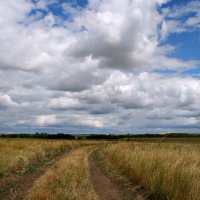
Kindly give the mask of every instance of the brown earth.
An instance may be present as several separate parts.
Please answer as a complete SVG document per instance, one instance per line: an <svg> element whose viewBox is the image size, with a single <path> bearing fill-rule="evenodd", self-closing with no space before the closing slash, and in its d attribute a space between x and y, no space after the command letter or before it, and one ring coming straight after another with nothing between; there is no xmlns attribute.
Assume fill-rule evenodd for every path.
<svg viewBox="0 0 200 200"><path fill-rule="evenodd" d="M120 192L121 194L120 188L111 181L108 177L103 174L96 164L92 157L92 153L89 157L90 170L91 178L92 182L94 185L95 190L100 199L101 200L112 200L110 199L120 200Z"/></svg>
<svg viewBox="0 0 200 200"><path fill-rule="evenodd" d="M16 172L9 175L5 177L0 179L0 200L21 200L25 197L28 190L32 187L36 180L42 176L49 168L54 166L57 161L61 159L69 153L70 152L66 152L61 155L58 155L39 162L31 164L27 167L25 172Z"/></svg>
<svg viewBox="0 0 200 200"><path fill-rule="evenodd" d="M126 184L128 183L124 183L117 181L112 177L103 172L101 168L103 167L99 165L99 161L97 157L96 158L96 153L95 151L90 154L89 158L90 172L91 180L94 186L96 192L100 200L143 200L147 199L145 198L140 194L136 192L137 188L133 186L130 187L132 187L131 191L129 185Z"/></svg>

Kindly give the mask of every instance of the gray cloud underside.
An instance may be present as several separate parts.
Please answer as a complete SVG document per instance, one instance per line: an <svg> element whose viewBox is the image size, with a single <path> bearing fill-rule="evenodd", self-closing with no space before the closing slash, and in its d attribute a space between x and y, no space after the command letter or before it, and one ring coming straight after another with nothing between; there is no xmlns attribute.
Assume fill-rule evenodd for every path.
<svg viewBox="0 0 200 200"><path fill-rule="evenodd" d="M71 20L67 21L55 15L48 10L48 4L59 5L57 1L39 1L34 4L30 1L24 0L14 1L8 0L1 3L0 10L0 123L2 130L25 130L18 127L24 127L28 130L34 130L38 128L48 128L56 130L63 129L80 131L85 130L122 130L126 131L142 129L147 132L149 127L153 127L152 131L160 127L196 127L200 119L199 101L200 97L200 81L196 78L180 75L182 71L197 67L200 61L194 60L184 61L174 57L169 57L171 53L177 48L170 45L162 45L170 34L195 30L199 29L199 1L194 1L184 6L175 7L170 10L166 8L159 12L157 8L168 1L164 0L140 1L135 0L129 1L108 1L90 0L85 8L75 8L68 4L62 4L63 12L70 14ZM184 23L180 24L180 18L184 13L187 6L187 13L196 13L192 17L188 17ZM155 69L164 70L175 70L174 75L154 73ZM28 15L34 9L38 9L35 15ZM47 15L43 16L41 10L47 11Z"/></svg>

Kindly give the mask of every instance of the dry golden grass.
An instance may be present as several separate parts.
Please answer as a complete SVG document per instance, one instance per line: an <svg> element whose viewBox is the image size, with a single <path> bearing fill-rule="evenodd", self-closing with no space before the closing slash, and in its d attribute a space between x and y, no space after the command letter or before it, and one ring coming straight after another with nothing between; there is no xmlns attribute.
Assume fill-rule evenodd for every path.
<svg viewBox="0 0 200 200"><path fill-rule="evenodd" d="M97 197L89 178L88 153L101 144L102 151L105 156L116 172L121 174L131 181L133 181L137 184L146 188L150 194L156 195L161 197L165 197L169 200L198 200L200 195L200 143L172 143L128 142L110 143L104 142L70 141L42 140L26 139L0 139L0 176L10 172L26 168L31 163L43 160L48 157L63 153L68 150L77 149L68 154L62 159L58 163L36 182L34 186L28 194L27 200L84 200L96 200ZM95 147L80 147L87 145L95 144Z"/></svg>
<svg viewBox="0 0 200 200"><path fill-rule="evenodd" d="M88 142L86 142L66 141L46 140L24 139L0 139L0 176L2 176L12 171L21 170L27 167L30 163L39 161L51 156L55 156L56 155L65 152L66 150L70 150L83 145L92 144Z"/></svg>
<svg viewBox="0 0 200 200"><path fill-rule="evenodd" d="M89 177L88 155L91 150L91 147L84 147L70 153L65 157L58 162L55 167L49 170L41 179L36 182L34 186L29 193L26 199L29 200L98 200L94 190Z"/></svg>
<svg viewBox="0 0 200 200"><path fill-rule="evenodd" d="M198 200L200 196L200 144L179 143L175 144L165 143L122 143L109 146L103 151L111 163L116 169L119 172L124 175L131 180L141 185L148 189L151 194L156 194L165 197L170 200Z"/></svg>

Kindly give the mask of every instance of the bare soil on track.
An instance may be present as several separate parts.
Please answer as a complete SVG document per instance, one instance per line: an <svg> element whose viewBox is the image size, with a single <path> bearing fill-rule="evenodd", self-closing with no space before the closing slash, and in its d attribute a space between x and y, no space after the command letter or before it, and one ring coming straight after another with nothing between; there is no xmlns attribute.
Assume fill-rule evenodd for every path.
<svg viewBox="0 0 200 200"><path fill-rule="evenodd" d="M99 161L97 157L96 158L96 153L94 150L89 156L89 160L90 172L91 180L94 186L96 192L100 200L146 200L146 198L145 198L136 191L137 189L130 190L130 187L129 187L124 183L116 181L115 179L103 172L102 167L103 166L99 166Z"/></svg>
<svg viewBox="0 0 200 200"><path fill-rule="evenodd" d="M25 172L18 172L12 173L9 175L5 177L0 179L0 200L22 200L25 198L26 194L28 191L39 178L50 168L56 166L55 163L61 159L69 153L70 152L66 152L61 155L59 155L40 161L36 163L30 164Z"/></svg>
<svg viewBox="0 0 200 200"><path fill-rule="evenodd" d="M120 196L121 190L118 186L111 181L107 176L103 174L96 164L93 158L92 153L89 157L90 172L91 176L91 180L94 186L96 192L100 199L101 200L111 200L113 199L117 200L121 200Z"/></svg>

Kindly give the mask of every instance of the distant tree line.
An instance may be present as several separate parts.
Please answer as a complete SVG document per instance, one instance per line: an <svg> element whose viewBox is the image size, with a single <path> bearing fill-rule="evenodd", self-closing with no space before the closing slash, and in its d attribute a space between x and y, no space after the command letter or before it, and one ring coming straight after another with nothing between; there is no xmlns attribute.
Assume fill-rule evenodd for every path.
<svg viewBox="0 0 200 200"><path fill-rule="evenodd" d="M114 140L138 138L195 138L200 137L200 134L179 133L175 133L157 134L97 134L79 135L75 135L60 133L54 134L42 133L28 134L23 133L19 134L0 134L0 138L26 138L45 139L57 139L76 140Z"/></svg>
<svg viewBox="0 0 200 200"><path fill-rule="evenodd" d="M76 137L72 135L68 134L61 133L55 134L39 133L31 134L27 134L21 133L23 134L0 134L0 137L3 138L28 138L43 139L63 139L72 140L76 139Z"/></svg>
<svg viewBox="0 0 200 200"><path fill-rule="evenodd" d="M200 137L200 134L196 134L182 133L168 133L166 134L104 134L96 135L98 134L83 135L78 137L78 139L89 139L106 140L104 139L111 140L125 139L138 138L185 138L192 137L190 138L196 137Z"/></svg>

